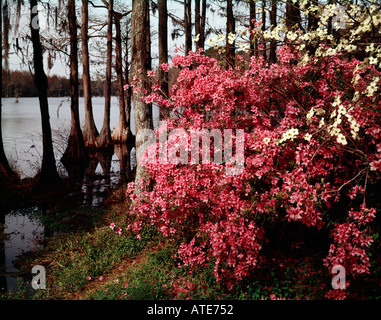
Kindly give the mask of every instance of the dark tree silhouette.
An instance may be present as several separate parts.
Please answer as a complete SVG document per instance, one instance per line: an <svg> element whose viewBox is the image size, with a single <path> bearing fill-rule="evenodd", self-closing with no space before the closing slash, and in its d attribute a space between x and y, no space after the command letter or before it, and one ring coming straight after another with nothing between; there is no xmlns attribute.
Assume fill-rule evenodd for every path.
<svg viewBox="0 0 381 320"><path fill-rule="evenodd" d="M168 63L168 19L167 4L167 0L158 0L158 10L159 20L158 24L159 58L159 65L164 63ZM168 73L160 68L159 70L160 74L161 87L164 95L168 95ZM169 116L169 109L162 107L160 110L160 120L167 119Z"/></svg>
<svg viewBox="0 0 381 320"><path fill-rule="evenodd" d="M37 0L30 0L31 12L31 22L30 27L33 46L33 55L35 82L38 92L41 116L43 148L43 154L41 171L38 176L41 183L46 187L50 187L62 181L58 174L56 166L56 162L53 149L52 136L50 122L49 109L47 95L47 89L48 85L46 76L43 65L43 55L39 32L39 26L32 23L38 19L37 4Z"/></svg>
<svg viewBox="0 0 381 320"><path fill-rule="evenodd" d="M233 12L233 0L227 0L227 4L226 11L227 15L226 30L226 66L227 68L232 67L234 68L235 64L235 41L233 41L233 42L229 40L229 34L235 34L235 18Z"/></svg>
<svg viewBox="0 0 381 320"><path fill-rule="evenodd" d="M111 98L111 78L112 56L112 38L113 4L113 0L109 0L108 7L108 19L107 26L108 24L107 39L107 55L106 68L105 91L105 111L103 125L101 131L98 136L95 143L97 148L110 148L113 146L110 128L110 120Z"/></svg>
<svg viewBox="0 0 381 320"><path fill-rule="evenodd" d="M192 29L191 12L192 14L191 7L191 0L184 0L184 16L185 36L185 54L189 54L187 53L192 50Z"/></svg>
<svg viewBox="0 0 381 320"><path fill-rule="evenodd" d="M277 26L277 18L276 20L277 14L277 0L271 0L270 22L271 30ZM269 59L269 63L271 64L276 63L277 59L276 54L276 49L277 49L276 45L276 41L272 39L270 42Z"/></svg>
<svg viewBox="0 0 381 320"><path fill-rule="evenodd" d="M81 27L82 53L83 75L84 102L85 108L85 121L83 131L83 136L85 145L91 147L95 145L95 140L99 134L96 127L93 116L92 97L89 56L88 41L89 38L88 33L88 0L82 0L82 22Z"/></svg>
<svg viewBox="0 0 381 320"><path fill-rule="evenodd" d="M2 118L2 103L0 100L0 189L4 187L7 182L16 178L16 175L11 168L8 161L4 150L2 134L2 128L1 124ZM3 24L3 18L2 11L3 7L2 5L2 1L0 0L0 34L4 36L3 33L2 22ZM3 59L3 51L2 49L0 54L1 58L1 62ZM1 78L1 88L3 85L2 76Z"/></svg>
<svg viewBox="0 0 381 320"><path fill-rule="evenodd" d="M119 119L117 127L114 130L112 134L112 141L120 143L126 143L130 132L127 124L125 103L124 94L122 56L122 50L121 27L121 20L123 16L122 14L114 12L114 16L116 31L116 70L118 86L119 108Z"/></svg>
<svg viewBox="0 0 381 320"><path fill-rule="evenodd" d="M68 0L68 15L70 39L70 78L71 100L71 129L67 147L61 160L65 165L74 164L79 164L79 162L86 163L88 162L88 155L86 150L82 133L80 126L79 112L78 85L79 84L78 77L78 57L77 53L78 49L77 47L78 43L77 36L77 22L75 8L75 0Z"/></svg>

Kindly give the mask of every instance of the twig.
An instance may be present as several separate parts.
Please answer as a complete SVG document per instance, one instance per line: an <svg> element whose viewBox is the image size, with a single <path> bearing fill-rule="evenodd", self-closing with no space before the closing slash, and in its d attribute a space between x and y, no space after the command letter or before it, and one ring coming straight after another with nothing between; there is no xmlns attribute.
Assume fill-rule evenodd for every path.
<svg viewBox="0 0 381 320"><path fill-rule="evenodd" d="M357 174L357 175L350 180L346 182L342 185L338 188L340 189L329 191L326 192L337 192L341 191L341 190L344 186L348 184L354 180L361 174L366 170L369 170L366 168L362 170Z"/></svg>

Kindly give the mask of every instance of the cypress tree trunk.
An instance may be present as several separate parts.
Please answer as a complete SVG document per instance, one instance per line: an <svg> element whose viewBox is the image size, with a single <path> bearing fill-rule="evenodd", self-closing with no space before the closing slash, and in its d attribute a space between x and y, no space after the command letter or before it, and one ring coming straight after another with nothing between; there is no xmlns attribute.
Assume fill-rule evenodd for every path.
<svg viewBox="0 0 381 320"><path fill-rule="evenodd" d="M13 171L10 166L5 153L4 148L2 134L2 124L1 126L2 118L2 103L0 100L0 190L5 189L6 185L8 184L13 180L17 178L17 176ZM2 11L3 11L2 1L0 0L0 33L3 37L4 35L2 31L3 31L2 23L3 23ZM1 77L0 81L1 89L3 86L3 77ZM1 50L0 56L2 62L3 56L3 51ZM0 40L3 41L3 39Z"/></svg>
<svg viewBox="0 0 381 320"><path fill-rule="evenodd" d="M129 44L128 46L129 40L129 33L128 29L129 23L128 21L126 24L126 36L124 40L125 44L125 55L124 62L125 60L124 79L125 81L128 86L128 88L125 92L125 99L126 115L126 119L128 130L128 138L127 142L128 146L132 147L134 145L135 141L134 137L130 129L130 123L131 123L130 119L132 96L132 88L130 85L129 76L130 72L129 67L130 69L129 56Z"/></svg>
<svg viewBox="0 0 381 320"><path fill-rule="evenodd" d="M195 35L198 36L196 35L200 36L201 32L201 19L200 4L200 0L195 0ZM197 41L196 44L196 51L200 48L199 45L199 41Z"/></svg>
<svg viewBox="0 0 381 320"><path fill-rule="evenodd" d="M272 1L270 15L270 19L271 29L275 28L277 25L276 15L277 13L277 6L276 4L277 0L270 0ZM276 63L277 60L276 55L276 41L274 40L270 40L270 44L269 61L270 64Z"/></svg>
<svg viewBox="0 0 381 320"><path fill-rule="evenodd" d="M2 19L3 27L3 40L2 38L3 44L2 46L4 51L4 57L3 55L4 61L4 70L7 74L9 71L9 51L10 47L9 42L9 31L10 27L9 16L8 5L7 0L5 0L5 2L4 6L1 6L1 10L3 11L3 21Z"/></svg>
<svg viewBox="0 0 381 320"><path fill-rule="evenodd" d="M192 50L192 31L191 26L192 28L191 17L191 0L184 0L184 13L185 33L185 54L189 54L187 53Z"/></svg>
<svg viewBox="0 0 381 320"><path fill-rule="evenodd" d="M39 33L39 29L31 23L31 35L33 46L33 56L35 77L34 78L38 92L41 116L43 147L43 154L41 171L38 176L41 184L50 187L62 181L57 172L55 156L54 157L51 129L47 93L47 86L48 88L47 78L43 66L43 56ZM30 0L31 10L31 22L38 18L37 5L37 0Z"/></svg>
<svg viewBox="0 0 381 320"><path fill-rule="evenodd" d="M250 9L250 26L253 31L255 27L254 19L255 21L256 19L256 4L255 0L250 0L249 5ZM255 57L258 58L258 42L256 38L255 39L253 34L250 34L250 55Z"/></svg>
<svg viewBox="0 0 381 320"><path fill-rule="evenodd" d="M235 41L231 42L229 39L229 34L231 34L235 35L235 20L233 12L233 5L232 0L227 0L227 14L226 35L226 68L230 67L234 68L235 64Z"/></svg>
<svg viewBox="0 0 381 320"><path fill-rule="evenodd" d="M266 1L264 0L262 0L262 31L264 32L266 29L266 13L265 9L266 5ZM261 54L266 62L267 58L266 45L266 41L263 37L261 44L263 47L262 51L261 49Z"/></svg>
<svg viewBox="0 0 381 320"><path fill-rule="evenodd" d="M159 18L158 27L159 35L158 33L159 41L159 65L164 63L168 63L168 23L167 4L167 0L158 0L158 10ZM162 90L164 95L168 96L168 72L166 72L160 68L159 70L160 74L160 82ZM163 120L169 118L169 109L162 107L160 109L160 119Z"/></svg>
<svg viewBox="0 0 381 320"><path fill-rule="evenodd" d="M121 30L120 20L123 17L119 14L114 13L114 17L116 29L116 69L118 84L119 111L119 121L117 126L113 132L112 137L113 142L126 143L128 139L128 135L129 131L127 126L126 115L124 94L123 81L122 58L122 51Z"/></svg>
<svg viewBox="0 0 381 320"><path fill-rule="evenodd" d="M70 79L71 101L71 127L68 145L61 160L65 165L84 163L88 161L88 155L86 151L82 132L80 127L79 112L78 89L79 82L78 80L78 76L77 35L77 25L75 9L75 0L68 0L68 15L69 21L70 43Z"/></svg>
<svg viewBox="0 0 381 320"><path fill-rule="evenodd" d="M298 0L295 4L292 0L287 0L286 7L286 26L289 31L295 31L300 27L301 19L301 18Z"/></svg>
<svg viewBox="0 0 381 320"><path fill-rule="evenodd" d="M201 31L199 41L199 46L200 48L204 48L205 42L205 34L206 16L206 0L202 0L201 18L201 22L200 31Z"/></svg>
<svg viewBox="0 0 381 320"><path fill-rule="evenodd" d="M109 0L108 17L107 47L107 60L106 69L105 92L105 109L103 125L100 133L95 142L97 148L110 148L113 146L111 134L110 129L110 120L111 98L111 71L112 49L112 29L113 7L113 0Z"/></svg>
<svg viewBox="0 0 381 320"><path fill-rule="evenodd" d="M83 136L85 145L90 147L94 146L96 137L98 136L98 132L95 124L93 116L92 100L91 82L90 71L89 56L88 43L88 0L82 0L82 23L81 27L82 47L82 53L83 75L84 98L85 112L85 122L83 132Z"/></svg>
<svg viewBox="0 0 381 320"><path fill-rule="evenodd" d="M149 8L149 4L148 0L133 0L131 27L132 40L131 43L131 54L132 58L131 67L131 77L137 76L141 81L141 88L140 92L134 91L133 95L134 113L136 133L136 148L138 157L142 146L147 140L142 133L146 129L152 129L152 114L150 106L146 104L142 101L143 94L143 90L148 89L147 72L149 70L150 60L147 41L147 27L141 21L146 21ZM147 181L148 178L143 166L138 162L136 173L135 183L136 187L136 194L140 196L141 190L140 180Z"/></svg>

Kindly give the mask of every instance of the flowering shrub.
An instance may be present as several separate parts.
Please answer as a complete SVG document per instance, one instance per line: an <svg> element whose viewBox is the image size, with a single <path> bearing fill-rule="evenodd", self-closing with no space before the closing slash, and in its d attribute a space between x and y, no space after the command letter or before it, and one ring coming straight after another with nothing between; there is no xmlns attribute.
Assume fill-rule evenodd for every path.
<svg viewBox="0 0 381 320"><path fill-rule="evenodd" d="M329 275L333 265L340 264L346 268L347 276L354 277L369 273L369 259L368 250L372 242L369 225L375 217L376 210L366 206L366 185L379 178L381 157L381 102L379 89L380 73L373 65L365 65L356 60L348 60L340 53L299 62L301 56L295 46L284 46L279 51L279 63L268 66L262 58L243 61L234 69L224 70L217 61L199 52L173 58L173 67L181 69L177 82L172 88L168 98L162 96L158 89L145 98L173 111L173 116L165 124L169 130L245 129L245 169L237 175L225 174L225 163L177 164L166 161L159 157L154 161L147 161L144 165L152 180L138 198L134 193L134 184L129 185L128 192L134 201L132 213L136 215L136 222L128 226L139 235L144 220L153 223L164 236L179 240L178 257L190 268L213 262L215 278L230 287L237 281L246 278L255 271L266 237L267 226L285 221L302 224L318 230L330 229L332 242L324 262ZM163 151L163 145L156 143L145 152ZM342 290L327 293L329 297L344 297ZM215 151L211 142L211 157ZM158 138L161 129L156 130Z"/></svg>

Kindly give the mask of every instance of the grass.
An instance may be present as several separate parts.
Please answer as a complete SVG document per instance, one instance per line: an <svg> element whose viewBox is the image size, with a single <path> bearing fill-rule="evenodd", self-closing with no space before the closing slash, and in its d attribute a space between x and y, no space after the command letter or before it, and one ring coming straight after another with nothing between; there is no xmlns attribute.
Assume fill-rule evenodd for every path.
<svg viewBox="0 0 381 320"><path fill-rule="evenodd" d="M171 293L171 271L174 266L174 260L171 255L172 247L169 245L158 247L152 247L136 260L131 263L118 274L114 274L104 286L97 288L87 296L87 299L104 300L122 299L127 300L163 300L172 298Z"/></svg>

